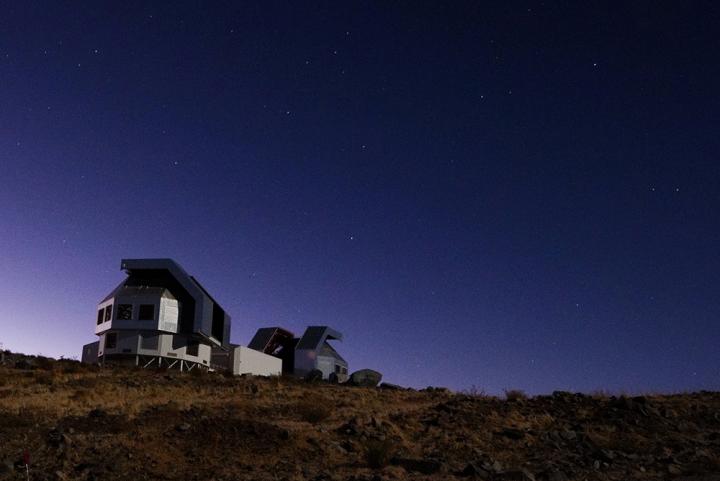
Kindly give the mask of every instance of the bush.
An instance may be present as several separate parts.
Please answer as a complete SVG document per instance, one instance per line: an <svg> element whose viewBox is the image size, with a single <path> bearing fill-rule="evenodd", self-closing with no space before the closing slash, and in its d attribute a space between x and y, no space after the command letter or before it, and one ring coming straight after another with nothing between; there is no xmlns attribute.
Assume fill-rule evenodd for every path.
<svg viewBox="0 0 720 481"><path fill-rule="evenodd" d="M56 361L50 358L44 357L39 355L35 361L37 368L46 371L53 371L55 368Z"/></svg>
<svg viewBox="0 0 720 481"><path fill-rule="evenodd" d="M471 385L470 388L463 390L461 393L465 395L473 397L484 398L489 397L484 389L481 388L475 385Z"/></svg>
<svg viewBox="0 0 720 481"><path fill-rule="evenodd" d="M523 390L515 389L506 390L508 389L504 390L505 396L508 401L512 401L528 399L526 394Z"/></svg>
<svg viewBox="0 0 720 481"><path fill-rule="evenodd" d="M368 466L373 469L379 469L388 465L395 453L394 444L388 440L368 440L365 445L363 450L364 458Z"/></svg>

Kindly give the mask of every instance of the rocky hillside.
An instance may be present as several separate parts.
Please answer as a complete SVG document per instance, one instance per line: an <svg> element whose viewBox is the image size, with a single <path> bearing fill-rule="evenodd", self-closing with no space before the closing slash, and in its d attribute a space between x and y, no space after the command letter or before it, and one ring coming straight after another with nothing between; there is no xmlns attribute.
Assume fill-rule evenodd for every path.
<svg viewBox="0 0 720 481"><path fill-rule="evenodd" d="M518 392L505 399L437 390L418 391L309 384L289 379L232 378L212 373L206 374L92 368L70 361L19 358L9 354L0 368L0 479L64 480L368 480L613 480L644 479L720 480L720 393L705 392L679 395L618 398L560 392L528 399Z"/></svg>

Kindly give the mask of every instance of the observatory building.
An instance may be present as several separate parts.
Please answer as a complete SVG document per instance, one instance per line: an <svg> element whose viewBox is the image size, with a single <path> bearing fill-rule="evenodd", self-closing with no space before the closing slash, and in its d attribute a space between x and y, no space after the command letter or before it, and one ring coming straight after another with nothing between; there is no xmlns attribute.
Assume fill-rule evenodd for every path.
<svg viewBox="0 0 720 481"><path fill-rule="evenodd" d="M83 347L82 360L89 363L107 363L174 368L189 370L199 367L210 370L212 359L216 360L219 368L233 370L236 374L244 372L263 375L281 374L281 361L274 357L229 343L231 322L226 312L196 279L183 270L181 266L171 259L122 259L121 266L128 276L98 304L95 333L100 339Z"/></svg>
<svg viewBox="0 0 720 481"><path fill-rule="evenodd" d="M304 376L314 370L322 372L323 379L339 382L345 382L348 378L348 364L331 345L328 341L335 340L342 341L342 334L327 326L309 326L300 338L295 338L291 332L279 327L269 327L259 329L247 347L272 355L282 360L282 367L283 373Z"/></svg>

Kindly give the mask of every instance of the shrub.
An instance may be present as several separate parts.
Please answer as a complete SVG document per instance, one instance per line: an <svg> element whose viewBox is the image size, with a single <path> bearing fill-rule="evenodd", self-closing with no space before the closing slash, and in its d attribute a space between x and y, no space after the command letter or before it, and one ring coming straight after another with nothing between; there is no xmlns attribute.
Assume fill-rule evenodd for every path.
<svg viewBox="0 0 720 481"><path fill-rule="evenodd" d="M394 444L388 440L369 440L365 443L363 451L364 458L368 466L373 469L379 469L388 465L395 453Z"/></svg>
<svg viewBox="0 0 720 481"><path fill-rule="evenodd" d="M485 390L475 385L471 385L468 389L463 390L461 393L465 395L473 397L484 398L488 397L488 396Z"/></svg>
<svg viewBox="0 0 720 481"><path fill-rule="evenodd" d="M52 359L40 356L38 356L35 362L36 366L40 369L46 371L50 371L54 370L56 361Z"/></svg>
<svg viewBox="0 0 720 481"><path fill-rule="evenodd" d="M528 399L526 394L523 390L515 389L506 390L508 389L504 390L505 396L508 401L512 401Z"/></svg>

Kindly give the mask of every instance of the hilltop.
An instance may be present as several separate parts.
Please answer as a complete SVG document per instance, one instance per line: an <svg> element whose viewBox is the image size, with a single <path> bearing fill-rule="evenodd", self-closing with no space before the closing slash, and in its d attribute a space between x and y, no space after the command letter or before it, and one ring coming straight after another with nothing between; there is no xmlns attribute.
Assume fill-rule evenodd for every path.
<svg viewBox="0 0 720 481"><path fill-rule="evenodd" d="M34 480L326 480L386 481L393 480L603 480L650 479L719 480L720 467L720 393L707 392L639 397L593 396L563 392L529 398L514 392L506 400L474 393L453 393L443 389L413 390L348 387L328 384L310 384L287 378L228 377L219 374L122 369L102 369L73 362L8 355L0 370L0 479L24 479L23 452L30 454L30 478Z"/></svg>

